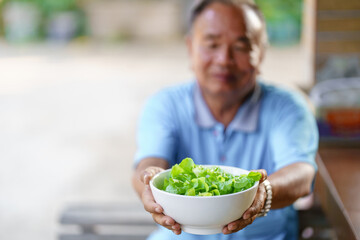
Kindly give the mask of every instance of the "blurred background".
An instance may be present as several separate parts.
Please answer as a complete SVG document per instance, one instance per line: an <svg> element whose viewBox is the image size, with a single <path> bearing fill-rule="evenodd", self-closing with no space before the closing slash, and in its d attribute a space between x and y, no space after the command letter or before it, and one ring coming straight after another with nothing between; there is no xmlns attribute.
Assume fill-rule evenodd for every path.
<svg viewBox="0 0 360 240"><path fill-rule="evenodd" d="M132 206L139 202L131 186L131 178L133 159L136 147L136 122L143 103L151 95L163 87L190 80L192 76L189 66L184 40L187 27L187 19L193 0L0 0L0 229L0 239L12 240L29 239L81 239L61 237L61 233L79 231L64 229L61 220L69 205L76 203L80 206L90 204ZM261 72L264 81L295 89L307 96L317 83L330 79L356 78L360 76L359 55L359 24L337 26L349 26L347 32L332 34L334 23L333 11L335 6L322 10L311 0L290 0L256 0L265 16L270 43ZM325 120L325 137L359 139L360 133L358 113L360 89L354 79L351 98L346 102L351 108L345 131L342 124L334 133ZM312 105L315 114L323 103L321 88L312 93L317 105ZM351 5L345 18L359 20L358 12ZM342 92L328 97L340 107L339 100L350 94ZM352 41L352 45L346 45L347 53L343 52L343 43L338 47L335 42L340 38ZM319 28L318 22L321 17L327 21ZM327 239L335 239L330 232ZM100 207L101 214L106 210ZM332 4L340 1L331 0Z"/></svg>

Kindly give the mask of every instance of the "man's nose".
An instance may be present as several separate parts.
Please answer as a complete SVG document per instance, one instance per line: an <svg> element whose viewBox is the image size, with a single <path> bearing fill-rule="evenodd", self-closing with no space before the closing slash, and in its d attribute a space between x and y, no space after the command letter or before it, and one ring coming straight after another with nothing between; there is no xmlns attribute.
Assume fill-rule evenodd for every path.
<svg viewBox="0 0 360 240"><path fill-rule="evenodd" d="M231 48L227 47L224 46L224 47L218 49L218 51L216 57L216 61L217 63L225 66L230 65L234 63L234 59L233 54L231 50Z"/></svg>

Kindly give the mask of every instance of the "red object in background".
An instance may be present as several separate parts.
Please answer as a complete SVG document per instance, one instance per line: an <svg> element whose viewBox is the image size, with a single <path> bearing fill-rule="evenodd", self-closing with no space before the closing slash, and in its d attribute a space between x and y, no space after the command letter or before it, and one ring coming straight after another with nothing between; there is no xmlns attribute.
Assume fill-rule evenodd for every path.
<svg viewBox="0 0 360 240"><path fill-rule="evenodd" d="M329 110L326 114L326 120L330 126L331 130L334 134L347 135L349 135L360 134L360 109L335 109L333 110Z"/></svg>

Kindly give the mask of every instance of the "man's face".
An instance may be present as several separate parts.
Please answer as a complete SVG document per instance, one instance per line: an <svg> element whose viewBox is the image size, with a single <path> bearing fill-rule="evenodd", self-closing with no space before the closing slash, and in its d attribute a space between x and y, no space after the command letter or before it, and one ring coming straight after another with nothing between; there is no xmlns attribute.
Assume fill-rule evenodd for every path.
<svg viewBox="0 0 360 240"><path fill-rule="evenodd" d="M196 19L193 25L192 34L188 40L188 45L191 61L192 68L196 76L202 92L208 96L213 97L220 96L233 97L237 99L241 99L252 90L255 84L256 68L258 67L251 64L251 43L246 34L246 26L242 11L238 8L220 3L213 3L204 10Z"/></svg>

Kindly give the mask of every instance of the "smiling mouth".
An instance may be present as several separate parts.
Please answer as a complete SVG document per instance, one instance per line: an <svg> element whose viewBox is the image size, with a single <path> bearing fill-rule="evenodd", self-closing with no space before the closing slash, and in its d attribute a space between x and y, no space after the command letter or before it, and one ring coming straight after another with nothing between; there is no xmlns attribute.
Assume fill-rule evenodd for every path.
<svg viewBox="0 0 360 240"><path fill-rule="evenodd" d="M233 74L223 73L216 73L218 74L213 74L213 77L221 82L231 82L235 81L236 78L235 77Z"/></svg>

